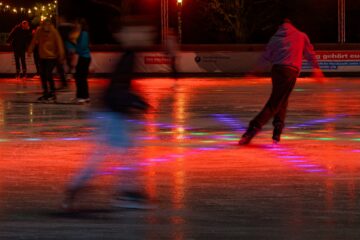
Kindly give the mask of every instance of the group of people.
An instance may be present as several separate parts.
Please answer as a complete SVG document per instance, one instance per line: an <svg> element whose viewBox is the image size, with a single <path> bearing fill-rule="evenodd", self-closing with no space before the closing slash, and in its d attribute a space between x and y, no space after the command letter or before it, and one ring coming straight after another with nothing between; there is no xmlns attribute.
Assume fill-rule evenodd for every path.
<svg viewBox="0 0 360 240"><path fill-rule="evenodd" d="M63 204L64 209L72 209L74 202L80 191L84 190L90 179L96 175L96 170L110 149L122 155L124 150L128 149L130 145L127 116L135 109L144 111L150 106L131 90L135 60L135 53L143 47L153 43L154 38L153 29L147 18L134 16L122 19L122 25L118 32L113 33L123 45L124 53L115 70L108 87L103 96L103 108L99 109L93 113L93 119L99 121L99 131L96 138L97 144L84 167L74 177L67 187ZM270 62L272 66L271 74L272 80L272 92L269 99L261 111L249 124L248 128L239 141L239 145L249 144L254 137L272 117L274 129L272 138L275 143L279 143L284 126L289 98L301 69L303 56L313 65L315 77L319 79L323 77L312 46L307 35L297 29L289 18L283 18L279 28L270 40L260 62ZM64 48L64 41L68 53L75 53L79 55L75 76L77 88L77 102L89 102L87 79L91 57L89 47L89 36L82 22L76 22L72 28L65 41L62 40L59 33L50 21L45 20L36 31L27 50L30 54L37 44L40 61L40 73L44 94L38 100L43 101L55 100L55 89L52 72L56 65L65 61L66 56ZM146 208L148 199L138 182L136 171L131 171L132 176L123 185L122 189L118 189L116 195L117 205L133 208ZM21 25L22 35L29 28L24 21ZM23 61L24 54L15 51L15 57ZM15 50L23 50L27 47L23 44L21 48ZM21 71L17 61L17 73ZM173 60L173 71L175 65ZM13 40L13 44L17 42Z"/></svg>
<svg viewBox="0 0 360 240"><path fill-rule="evenodd" d="M15 26L9 35L8 41L13 48L16 66L16 78L27 78L26 51L30 57L33 53L36 70L40 77L43 93L37 100L41 102L52 102L56 101L56 88L53 76L53 72L56 66L61 82L61 89L67 88L67 80L64 67L66 62L69 73L73 69L72 62L73 57L77 55L77 63L75 69L76 95L73 101L77 103L86 103L90 101L89 94L88 81L87 81L91 59L89 44L89 35L87 31L85 20L74 20L71 24L59 23L58 28L56 28L50 19L44 19L39 26L31 31L29 21L23 21L18 25Z"/></svg>
<svg viewBox="0 0 360 240"><path fill-rule="evenodd" d="M260 62L270 62L272 66L271 74L272 78L272 92L270 97L263 109L250 123L248 128L239 141L239 145L244 145L249 144L252 139L271 118L273 118L274 129L272 138L275 143L279 142L285 124L285 120L289 97L295 85L298 76L300 72L303 56L313 65L314 71L314 76L319 79L323 78L313 47L307 35L296 28L288 18L284 18L278 29L269 42L263 55ZM96 118L101 120L101 134L99 134L99 142L104 143L116 150L124 150L130 146L127 131L129 123L125 121L130 109L137 108L145 111L149 106L143 101L135 95L130 94L130 90L134 61L134 40L130 40L129 45L117 67L108 89L105 95L104 101L108 111L96 113ZM98 166L104 159L104 150L97 148L91 155L85 167L78 172L68 187L63 205L67 209L72 208L74 200L80 191L84 189L90 179L95 176L96 170ZM117 188L115 206L134 208L148 208L148 200L138 181L138 170L131 170L132 176L122 184L122 188ZM127 29L135 35L139 36L138 28L135 27L139 19L129 19L131 24L137 29L134 33L129 25L121 31L121 36L126 36L124 32Z"/></svg>

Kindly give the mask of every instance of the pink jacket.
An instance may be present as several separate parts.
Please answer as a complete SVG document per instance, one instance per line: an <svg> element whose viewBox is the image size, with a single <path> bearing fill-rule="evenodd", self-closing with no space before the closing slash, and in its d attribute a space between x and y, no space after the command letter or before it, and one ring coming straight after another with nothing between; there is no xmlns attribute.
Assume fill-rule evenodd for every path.
<svg viewBox="0 0 360 240"><path fill-rule="evenodd" d="M283 23L279 28L270 40L262 57L273 64L289 65L295 67L300 71L301 70L303 57L307 60L312 64L314 68L319 68L318 64L313 47L307 35L297 29L290 23Z"/></svg>

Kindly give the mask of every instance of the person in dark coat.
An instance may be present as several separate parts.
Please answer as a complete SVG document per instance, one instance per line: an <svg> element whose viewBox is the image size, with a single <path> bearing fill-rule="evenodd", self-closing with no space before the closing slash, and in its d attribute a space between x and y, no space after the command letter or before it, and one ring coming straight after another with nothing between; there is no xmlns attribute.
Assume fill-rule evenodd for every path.
<svg viewBox="0 0 360 240"><path fill-rule="evenodd" d="M13 49L14 53L16 68L16 78L19 78L20 76L25 78L27 73L26 59L25 56L26 51L31 41L32 37L32 33L30 29L29 22L27 21L22 21L22 22L14 27L10 33L6 43L10 43ZM21 70L22 70L22 74L20 75Z"/></svg>

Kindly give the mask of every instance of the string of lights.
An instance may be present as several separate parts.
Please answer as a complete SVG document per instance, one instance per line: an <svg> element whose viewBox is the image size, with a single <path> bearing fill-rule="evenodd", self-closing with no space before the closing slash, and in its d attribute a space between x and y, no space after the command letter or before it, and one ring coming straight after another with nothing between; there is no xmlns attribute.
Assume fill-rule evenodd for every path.
<svg viewBox="0 0 360 240"><path fill-rule="evenodd" d="M36 4L32 7L28 7L16 6L4 3L5 2L0 2L0 14L2 13L6 13L21 14L30 16L39 16L43 19L50 17L51 19L55 14L56 16L57 8L57 2L56 0L52 2L47 4Z"/></svg>

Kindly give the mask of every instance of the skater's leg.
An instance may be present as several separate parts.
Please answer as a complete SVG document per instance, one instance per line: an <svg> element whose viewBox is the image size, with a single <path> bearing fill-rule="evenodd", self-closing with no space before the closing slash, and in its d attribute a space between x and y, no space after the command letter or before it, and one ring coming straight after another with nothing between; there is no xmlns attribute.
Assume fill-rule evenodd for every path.
<svg viewBox="0 0 360 240"><path fill-rule="evenodd" d="M281 137L282 131L285 125L286 112L287 112L288 101L287 101L280 107L279 111L275 114L274 119L272 123L274 127L272 139L273 139L275 143L279 142Z"/></svg>
<svg viewBox="0 0 360 240"><path fill-rule="evenodd" d="M50 89L50 96L55 96L55 83L53 77L53 71L57 63L57 60L48 60L48 65L46 70L46 74L47 82L49 83Z"/></svg>
<svg viewBox="0 0 360 240"><path fill-rule="evenodd" d="M69 185L69 189L78 189L84 187L90 179L91 179L95 176L98 166L102 163L105 158L106 152L107 152L105 147L103 146L96 146L95 148L90 155L85 164L80 171L76 174L72 180Z"/></svg>
<svg viewBox="0 0 360 240"><path fill-rule="evenodd" d="M119 171L119 182L116 187L115 192L115 197L113 203L114 207L126 208L147 209L153 208L149 201L149 198L145 192L143 185L144 179L144 175L137 156L134 154L129 152L132 144L129 134L130 130L132 127L130 122L128 122L126 117L117 113L112 113L114 121L108 126L113 126L108 130L111 130L109 137L110 143L119 160L119 164L121 171ZM115 125L112 124L116 124L117 130L115 134L114 133Z"/></svg>
<svg viewBox="0 0 360 240"><path fill-rule="evenodd" d="M262 110L254 119L250 121L249 127L239 142L239 145L248 144L255 135L261 130L262 126L266 124L275 114L279 112L282 107L286 104L291 93L295 85L298 72L291 68L274 66L272 70L272 92L270 97L266 104Z"/></svg>
<svg viewBox="0 0 360 240"><path fill-rule="evenodd" d="M65 198L63 202L62 207L66 209L71 209L74 200L79 191L85 188L87 184L91 179L95 177L99 166L105 159L106 154L110 153L111 147L108 146L106 135L107 133L103 131L112 128L108 125L111 121L106 113L93 113L91 117L98 127L95 134L94 138L95 146L91 153L86 161L85 165L76 173L68 185L65 194Z"/></svg>
<svg viewBox="0 0 360 240"><path fill-rule="evenodd" d="M41 83L43 91L43 96L45 97L48 93L47 75L47 60L43 59L40 59L40 75Z"/></svg>
<svg viewBox="0 0 360 240"><path fill-rule="evenodd" d="M27 77L27 71L26 58L25 53L27 52L23 51L20 54L21 65L22 69L22 77L25 78Z"/></svg>
<svg viewBox="0 0 360 240"><path fill-rule="evenodd" d="M77 66L76 67L76 72L75 77L77 90L76 97L79 99L87 99L89 98L88 79L89 68L91 60L92 59L88 58L79 57Z"/></svg>
<svg viewBox="0 0 360 240"><path fill-rule="evenodd" d="M294 87L296 82L297 72L287 68L279 69L275 68L272 72L272 84L273 86L271 95L268 101L265 106L259 114L251 121L250 125L260 128L268 122L275 114L279 112L282 107L286 104L291 93Z"/></svg>
<svg viewBox="0 0 360 240"><path fill-rule="evenodd" d="M14 56L16 68L16 78L20 77L20 54L18 50L14 50Z"/></svg>
<svg viewBox="0 0 360 240"><path fill-rule="evenodd" d="M56 66L59 77L60 78L61 86L60 88L62 89L66 88L68 84L67 85L67 81L65 73L64 64L59 62Z"/></svg>

